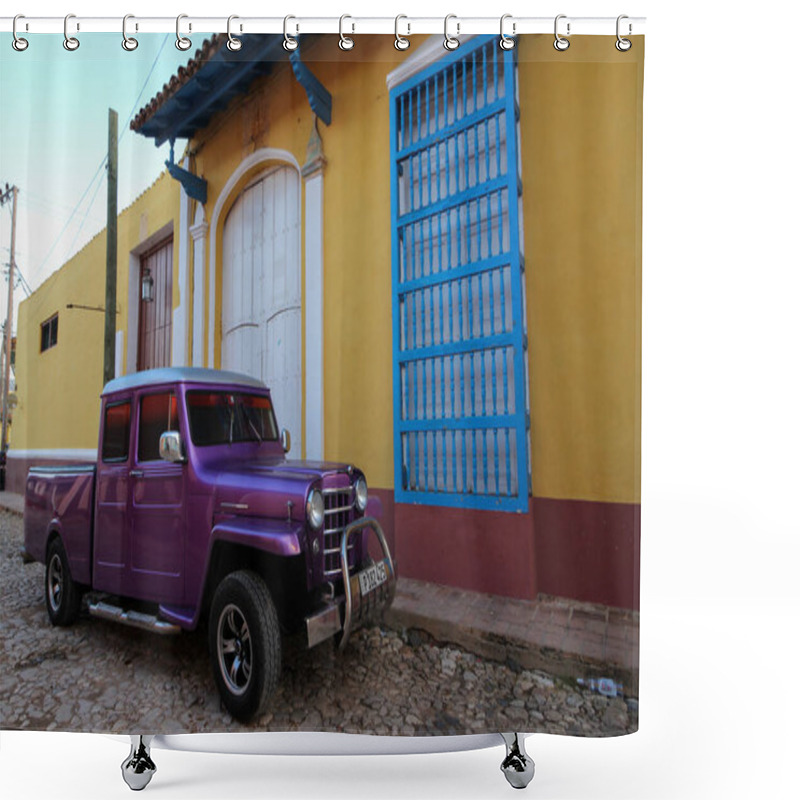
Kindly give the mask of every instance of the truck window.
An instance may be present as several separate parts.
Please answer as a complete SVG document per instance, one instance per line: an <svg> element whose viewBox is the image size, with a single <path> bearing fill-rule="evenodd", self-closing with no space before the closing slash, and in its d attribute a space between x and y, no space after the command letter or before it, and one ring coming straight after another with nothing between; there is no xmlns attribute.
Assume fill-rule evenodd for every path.
<svg viewBox="0 0 800 800"><path fill-rule="evenodd" d="M105 413L102 453L102 461L107 462L127 461L129 449L131 405L130 400L106 406Z"/></svg>
<svg viewBox="0 0 800 800"><path fill-rule="evenodd" d="M263 395L247 394L236 392L221 392L189 391L187 397L190 433L193 444L200 446L245 442L277 441L278 437L277 426L269 397Z"/></svg>
<svg viewBox="0 0 800 800"><path fill-rule="evenodd" d="M159 441L162 433L169 431L178 430L178 422L177 399L174 393L169 392L143 396L140 401L139 429L138 436L137 457L139 462L159 460Z"/></svg>

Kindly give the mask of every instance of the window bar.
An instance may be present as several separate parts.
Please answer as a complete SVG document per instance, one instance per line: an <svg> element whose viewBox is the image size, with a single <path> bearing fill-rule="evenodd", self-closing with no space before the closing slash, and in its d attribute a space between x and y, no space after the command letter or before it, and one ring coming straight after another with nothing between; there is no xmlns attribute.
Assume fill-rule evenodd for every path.
<svg viewBox="0 0 800 800"><path fill-rule="evenodd" d="M423 462L423 469L422 473L423 479L423 491L428 491L428 452L427 431L421 431L422 440ZM424 380L423 385L424 387Z"/></svg>
<svg viewBox="0 0 800 800"><path fill-rule="evenodd" d="M498 412L497 407L497 377L496 350L494 347L491 351L492 397L492 414L496 417Z"/></svg>
<svg viewBox="0 0 800 800"><path fill-rule="evenodd" d="M498 59L496 51L493 54L493 102L498 99Z"/></svg>
<svg viewBox="0 0 800 800"><path fill-rule="evenodd" d="M499 472L499 462L500 456L498 446L498 431L496 426L493 430L494 448L493 460L494 462L494 471L495 493L498 497L501 493L500 491Z"/></svg>
<svg viewBox="0 0 800 800"><path fill-rule="evenodd" d="M508 365L507 356L508 348L504 347L502 351L503 357L503 387L504 409L505 414L509 414L509 403L508 380Z"/></svg>
<svg viewBox="0 0 800 800"><path fill-rule="evenodd" d="M482 56L482 67L483 89L483 107L485 108L488 102L488 93L487 70L487 64L489 47L488 43L481 48Z"/></svg>
<svg viewBox="0 0 800 800"><path fill-rule="evenodd" d="M451 376L450 381L451 409L451 413L453 417L456 417L455 395L455 377L454 366L455 356L450 354L450 372Z"/></svg>
<svg viewBox="0 0 800 800"><path fill-rule="evenodd" d="M421 135L421 84L416 87L417 89L417 136L416 141L419 142Z"/></svg>
<svg viewBox="0 0 800 800"><path fill-rule="evenodd" d="M496 127L496 167L498 176L502 175L501 148L501 134L500 113L494 116ZM501 240L501 251L502 249L502 238Z"/></svg>
<svg viewBox="0 0 800 800"><path fill-rule="evenodd" d="M482 432L483 444L482 458L483 466L483 489L485 494L489 494L488 477L488 460L487 437L487 430L485 427Z"/></svg>
<svg viewBox="0 0 800 800"><path fill-rule="evenodd" d="M483 278L485 273L481 273L477 275L478 293L479 329L481 338L484 338L484 314L485 310L483 300ZM481 201L480 197L476 203L477 248L477 259L482 258L482 245L481 226L482 222L481 211Z"/></svg>
<svg viewBox="0 0 800 800"><path fill-rule="evenodd" d="M399 117L399 137L400 143L397 149L402 150L405 146L405 128L404 124L405 106L405 95L401 94L399 97L400 112Z"/></svg>
<svg viewBox="0 0 800 800"><path fill-rule="evenodd" d="M463 491L466 491L468 487L467 473L466 442L466 430L462 428L461 432L462 446L462 475Z"/></svg>
<svg viewBox="0 0 800 800"><path fill-rule="evenodd" d="M490 124L491 118L487 118L484 122L483 127L484 127L485 143L485 169L486 181L491 180L491 173L490 138ZM491 204L490 199L489 202Z"/></svg>
<svg viewBox="0 0 800 800"><path fill-rule="evenodd" d="M509 429L505 427L505 438L506 442L505 446L506 456L506 483L507 493L510 497L513 493L511 479L512 475L511 470L511 459Z"/></svg>
<svg viewBox="0 0 800 800"><path fill-rule="evenodd" d="M429 79L425 81L425 103L426 125L427 130L426 134L426 138L430 138L431 130L430 98L430 81Z"/></svg>
<svg viewBox="0 0 800 800"><path fill-rule="evenodd" d="M419 475L419 438L420 432L415 430L414 435L414 444L415 456L414 460L415 464L415 489L419 490L420 486Z"/></svg>

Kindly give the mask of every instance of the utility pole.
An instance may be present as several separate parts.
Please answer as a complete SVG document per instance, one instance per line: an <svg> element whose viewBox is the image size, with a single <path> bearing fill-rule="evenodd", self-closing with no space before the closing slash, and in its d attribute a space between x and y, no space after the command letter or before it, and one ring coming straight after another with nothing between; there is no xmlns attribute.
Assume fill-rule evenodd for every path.
<svg viewBox="0 0 800 800"><path fill-rule="evenodd" d="M11 346L13 322L13 300L15 257L15 246L17 207L17 196L18 190L16 186L9 187L6 183L5 191L0 197L0 207L11 198L12 200L12 222L10 252L8 284L8 293L7 316L5 329L4 370L4 378L2 408L2 439L0 443L0 451L5 453L7 449L8 425L8 417L9 411L8 400L10 377Z"/></svg>
<svg viewBox="0 0 800 800"><path fill-rule="evenodd" d="M115 377L115 349L117 293L116 289L117 277L117 182L118 142L117 138L118 116L116 111L109 107L108 120L108 157L107 180L107 227L106 290L105 311L103 386Z"/></svg>

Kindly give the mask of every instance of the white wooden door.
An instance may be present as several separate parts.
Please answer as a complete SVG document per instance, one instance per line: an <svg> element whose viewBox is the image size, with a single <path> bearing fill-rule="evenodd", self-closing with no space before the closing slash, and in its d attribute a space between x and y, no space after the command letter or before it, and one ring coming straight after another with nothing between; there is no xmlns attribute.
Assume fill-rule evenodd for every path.
<svg viewBox="0 0 800 800"><path fill-rule="evenodd" d="M236 201L225 222L223 240L222 357L222 367L262 378L270 389L279 425L288 429L292 438L291 454L298 458L301 451L301 292L300 267L299 177L292 168L280 167L270 171L248 186Z"/></svg>

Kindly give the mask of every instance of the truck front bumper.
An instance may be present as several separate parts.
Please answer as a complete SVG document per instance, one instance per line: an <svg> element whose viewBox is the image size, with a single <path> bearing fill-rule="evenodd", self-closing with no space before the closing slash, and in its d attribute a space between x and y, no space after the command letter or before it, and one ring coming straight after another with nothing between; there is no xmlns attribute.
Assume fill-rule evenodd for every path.
<svg viewBox="0 0 800 800"><path fill-rule="evenodd" d="M393 601L396 587L396 573L386 539L379 523L373 518L364 518L349 524L342 534L340 554L345 595L313 612L305 620L309 648L341 632L338 650L343 650L353 632L366 624L377 622ZM383 553L383 559L351 574L347 559L348 537L365 529L371 529L378 539Z"/></svg>

